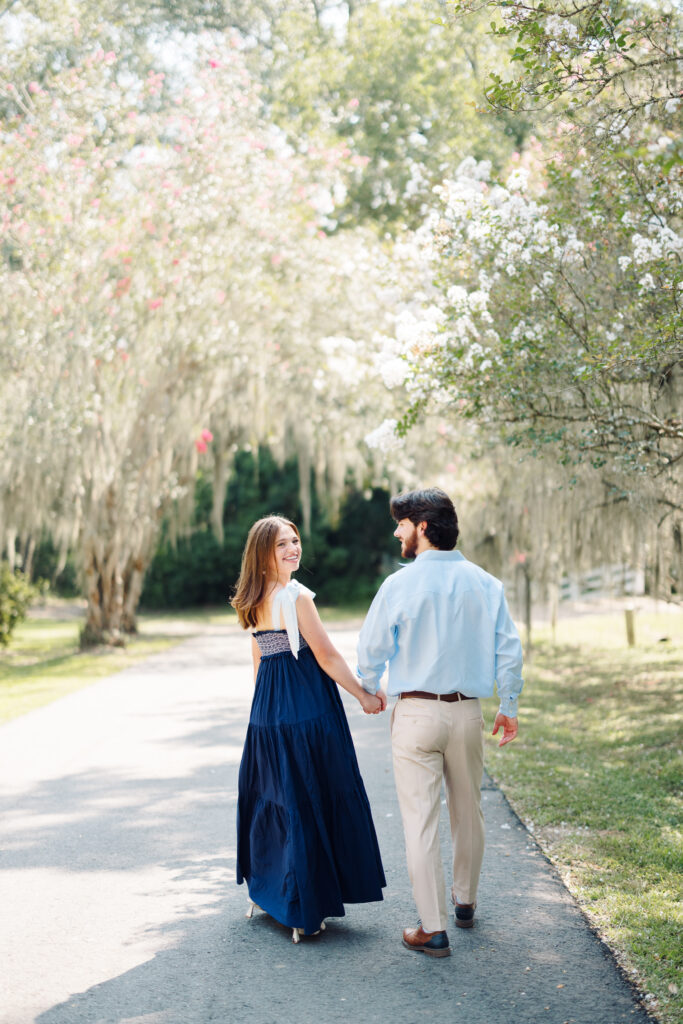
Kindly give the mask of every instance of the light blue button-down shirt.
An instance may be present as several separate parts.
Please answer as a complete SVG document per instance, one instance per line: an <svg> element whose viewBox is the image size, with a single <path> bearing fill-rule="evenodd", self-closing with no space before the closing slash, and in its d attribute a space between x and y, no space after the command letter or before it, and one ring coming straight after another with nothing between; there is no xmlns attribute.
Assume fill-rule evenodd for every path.
<svg viewBox="0 0 683 1024"><path fill-rule="evenodd" d="M510 616L501 582L465 558L460 552L428 549L383 582L370 608L359 637L357 673L365 690L376 693L387 662L389 667L388 695L396 695L404 691L421 690L442 694L458 691L470 697L491 697L496 682L500 703L500 711L511 718L517 716L519 694L522 689L522 648L517 630Z"/></svg>

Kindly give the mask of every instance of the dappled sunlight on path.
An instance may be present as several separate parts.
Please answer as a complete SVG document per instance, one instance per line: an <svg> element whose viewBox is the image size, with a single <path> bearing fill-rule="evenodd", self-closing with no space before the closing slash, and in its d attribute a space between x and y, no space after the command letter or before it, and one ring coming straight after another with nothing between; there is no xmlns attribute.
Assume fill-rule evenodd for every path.
<svg viewBox="0 0 683 1024"><path fill-rule="evenodd" d="M387 716L367 718L353 701L344 699L377 826L388 882L384 903L349 907L345 918L329 920L326 933L293 946L288 933L264 914L245 921L246 889L235 885L235 805L238 768L253 686L248 639L232 631L201 637L7 725L0 732L0 772L3 780L0 955L6 968L1 1024L202 1024L247 1019L254 1024L295 1018L314 1021L411 1021L425 1014L451 1020L460 1007L472 1022L540 1021L603 1024L645 1020L618 974L529 835L488 779L483 792L488 838L476 927L469 933L450 928L454 957L439 963L404 951L399 932L415 918L405 870L402 829L393 787ZM345 655L351 659L356 633L347 627L333 635Z"/></svg>

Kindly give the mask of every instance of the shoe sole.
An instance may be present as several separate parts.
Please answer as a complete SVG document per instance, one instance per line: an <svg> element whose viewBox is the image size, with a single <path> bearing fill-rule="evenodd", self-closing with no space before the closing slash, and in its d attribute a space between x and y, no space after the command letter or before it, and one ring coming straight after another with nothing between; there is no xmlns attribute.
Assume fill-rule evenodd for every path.
<svg viewBox="0 0 683 1024"><path fill-rule="evenodd" d="M443 949L429 949L425 947L414 946L410 944L404 939L402 939L403 945L408 949L417 952L422 952L430 956L439 958L446 957L451 955L451 947L447 947Z"/></svg>
<svg viewBox="0 0 683 1024"><path fill-rule="evenodd" d="M455 922L456 927L464 929L468 929L474 927L474 918L467 920L461 920L456 917Z"/></svg>

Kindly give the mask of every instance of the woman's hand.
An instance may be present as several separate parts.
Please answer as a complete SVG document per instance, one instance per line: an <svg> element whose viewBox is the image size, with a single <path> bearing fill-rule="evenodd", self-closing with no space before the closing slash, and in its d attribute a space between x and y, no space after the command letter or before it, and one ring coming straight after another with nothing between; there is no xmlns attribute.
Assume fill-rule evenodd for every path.
<svg viewBox="0 0 683 1024"><path fill-rule="evenodd" d="M359 697L359 701L363 709L366 714L378 714L385 710L386 706L386 695L381 691L374 695L364 691Z"/></svg>

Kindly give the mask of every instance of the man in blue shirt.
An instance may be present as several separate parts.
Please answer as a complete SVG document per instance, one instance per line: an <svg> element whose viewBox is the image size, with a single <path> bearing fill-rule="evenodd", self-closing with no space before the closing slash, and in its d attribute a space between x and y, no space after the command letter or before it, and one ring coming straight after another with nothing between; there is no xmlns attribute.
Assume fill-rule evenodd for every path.
<svg viewBox="0 0 683 1024"><path fill-rule="evenodd" d="M404 493L392 499L389 511L398 524L394 534L401 542L401 555L415 560L386 579L376 595L360 633L358 649L358 674L366 690L375 694L388 662L388 694L399 697L390 718L395 781L405 834L408 870L420 919L417 927L403 930L403 945L436 957L449 956L444 875L439 846L439 825L442 779L445 783L453 847L453 883L451 894L457 927L472 928L484 845L484 828L480 792L483 769L483 720L479 698L491 696L496 681L500 702L492 734L502 729L501 747L517 736L517 699L522 688L522 651L519 636L509 614L501 582L454 550L459 532L456 512L448 495L438 488Z"/></svg>

